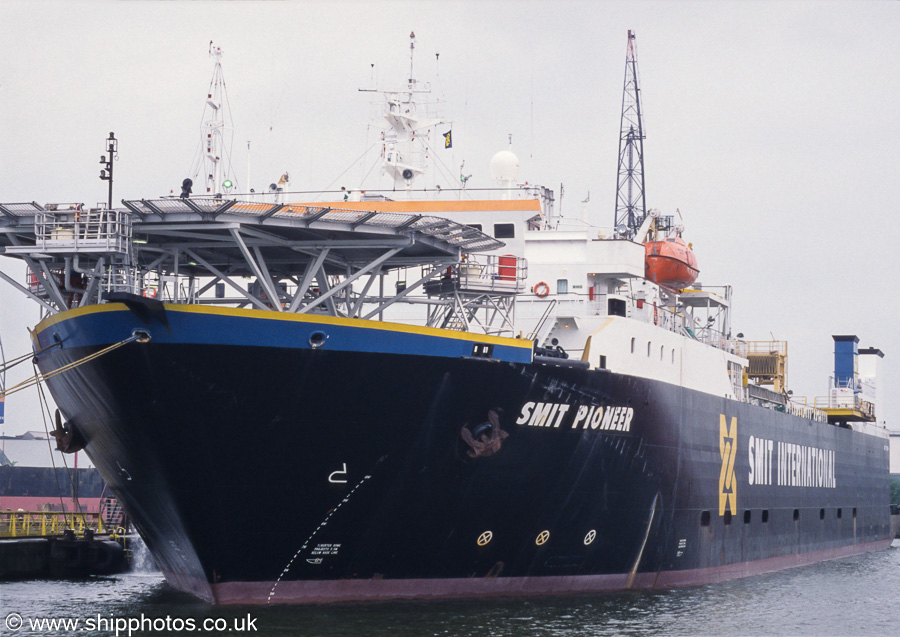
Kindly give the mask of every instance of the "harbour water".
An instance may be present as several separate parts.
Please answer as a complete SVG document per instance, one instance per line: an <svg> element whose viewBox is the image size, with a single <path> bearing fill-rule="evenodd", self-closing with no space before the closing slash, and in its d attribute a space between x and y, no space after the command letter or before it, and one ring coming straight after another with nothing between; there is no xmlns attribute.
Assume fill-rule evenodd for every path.
<svg viewBox="0 0 900 637"><path fill-rule="evenodd" d="M35 581L0 583L0 635L104 635L254 634L269 636L466 636L707 635L900 635L900 539L888 550L714 585L658 592L635 592L590 596L486 600L423 601L315 606L210 606L169 588L158 573L146 570L115 577L75 581Z"/></svg>

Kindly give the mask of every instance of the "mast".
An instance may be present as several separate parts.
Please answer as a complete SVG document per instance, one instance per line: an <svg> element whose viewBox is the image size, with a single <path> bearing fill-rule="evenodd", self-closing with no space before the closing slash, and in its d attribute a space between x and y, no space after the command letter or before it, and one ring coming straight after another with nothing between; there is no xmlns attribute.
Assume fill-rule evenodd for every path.
<svg viewBox="0 0 900 637"><path fill-rule="evenodd" d="M117 153L118 141L114 136L114 132L110 132L109 138L107 138L107 150L109 154L109 159L107 162L105 154L100 157L100 163L103 167L100 174L100 179L108 182L108 201L107 208L112 211L113 205L113 182L114 162L117 158Z"/></svg>
<svg viewBox="0 0 900 637"><path fill-rule="evenodd" d="M230 153L231 116L221 63L222 51L210 41L209 54L215 61L214 70L209 86L201 129L202 133L200 155L192 173L195 179L202 173L205 189L203 194L221 196L223 192L227 194L234 186L234 179L229 176L232 171Z"/></svg>
<svg viewBox="0 0 900 637"><path fill-rule="evenodd" d="M618 170L615 221L615 227L625 226L625 231L619 234L634 236L646 215L644 180L643 147L644 133L642 123L640 92L638 82L637 65L633 32L629 30L628 35L618 158Z"/></svg>
<svg viewBox="0 0 900 637"><path fill-rule="evenodd" d="M5 401L6 379L5 364L6 366L5 356L2 343L2 337L0 337L0 425L3 425L5 421Z"/></svg>
<svg viewBox="0 0 900 637"><path fill-rule="evenodd" d="M419 84L414 76L415 33L410 34L409 72L405 89L384 91L385 100L384 117L388 125L383 135L382 170L393 179L395 190L410 190L414 181L428 170L429 142L430 129L440 124L448 123L443 117L430 115L428 111L430 103L426 101L418 101L417 95L431 93L430 83Z"/></svg>

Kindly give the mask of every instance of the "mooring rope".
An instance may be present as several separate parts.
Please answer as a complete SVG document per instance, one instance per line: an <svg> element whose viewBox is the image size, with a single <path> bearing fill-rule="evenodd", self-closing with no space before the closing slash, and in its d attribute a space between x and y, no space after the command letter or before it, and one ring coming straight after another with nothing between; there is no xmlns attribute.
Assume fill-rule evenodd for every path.
<svg viewBox="0 0 900 637"><path fill-rule="evenodd" d="M49 453L53 469L54 480L57 487L57 492L65 521L66 519L65 513L66 509L65 505L54 456L51 441L54 437L50 432L47 422L47 415L49 412L49 405L46 400L43 390L43 385L38 384L39 392L38 393L44 427L47 437L47 441ZM35 376L40 375L34 363L35 372ZM72 527L75 528L74 516ZM66 464L66 471L68 476L68 467ZM78 505L80 509L80 503Z"/></svg>
<svg viewBox="0 0 900 637"><path fill-rule="evenodd" d="M0 397L4 397L17 392L31 387L65 372L96 359L134 341L143 342L148 342L150 338L148 333L142 330L136 330L131 336L123 340L108 346L103 349L86 356L45 374L37 372L32 376L4 391L0 392Z"/></svg>
<svg viewBox="0 0 900 637"><path fill-rule="evenodd" d="M60 343L54 343L37 351L24 354L9 361L5 361L0 367L0 373L6 372L9 369L54 347L58 347Z"/></svg>

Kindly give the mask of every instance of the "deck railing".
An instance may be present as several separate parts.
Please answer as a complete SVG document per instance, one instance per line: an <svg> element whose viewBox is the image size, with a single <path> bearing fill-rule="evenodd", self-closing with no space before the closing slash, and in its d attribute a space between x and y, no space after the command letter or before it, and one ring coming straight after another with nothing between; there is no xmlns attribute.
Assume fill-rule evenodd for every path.
<svg viewBox="0 0 900 637"><path fill-rule="evenodd" d="M88 529L96 534L104 534L109 532L104 525L100 513L86 513L43 511L0 511L0 538L44 537L61 535L68 529L74 530L76 535L83 536Z"/></svg>

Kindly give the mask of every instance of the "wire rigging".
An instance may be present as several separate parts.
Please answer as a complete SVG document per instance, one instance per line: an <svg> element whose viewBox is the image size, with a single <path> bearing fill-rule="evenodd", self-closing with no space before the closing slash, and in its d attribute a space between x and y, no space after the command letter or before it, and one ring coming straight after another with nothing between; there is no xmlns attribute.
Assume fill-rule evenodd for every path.
<svg viewBox="0 0 900 637"><path fill-rule="evenodd" d="M147 338L146 333L137 332L128 338L113 344L105 348L63 366L46 374L42 374L36 370L35 375L23 381L4 391L0 394L4 397L36 385L42 382L100 357L134 341L143 341Z"/></svg>
<svg viewBox="0 0 900 637"><path fill-rule="evenodd" d="M38 395L41 408L41 413L45 431L47 435L47 441L54 477L57 487L57 493L62 511L65 512L65 506L62 494L62 488L60 484L52 446L50 441L51 437L44 408L46 399L41 388ZM35 377L40 374L35 363L33 363Z"/></svg>

